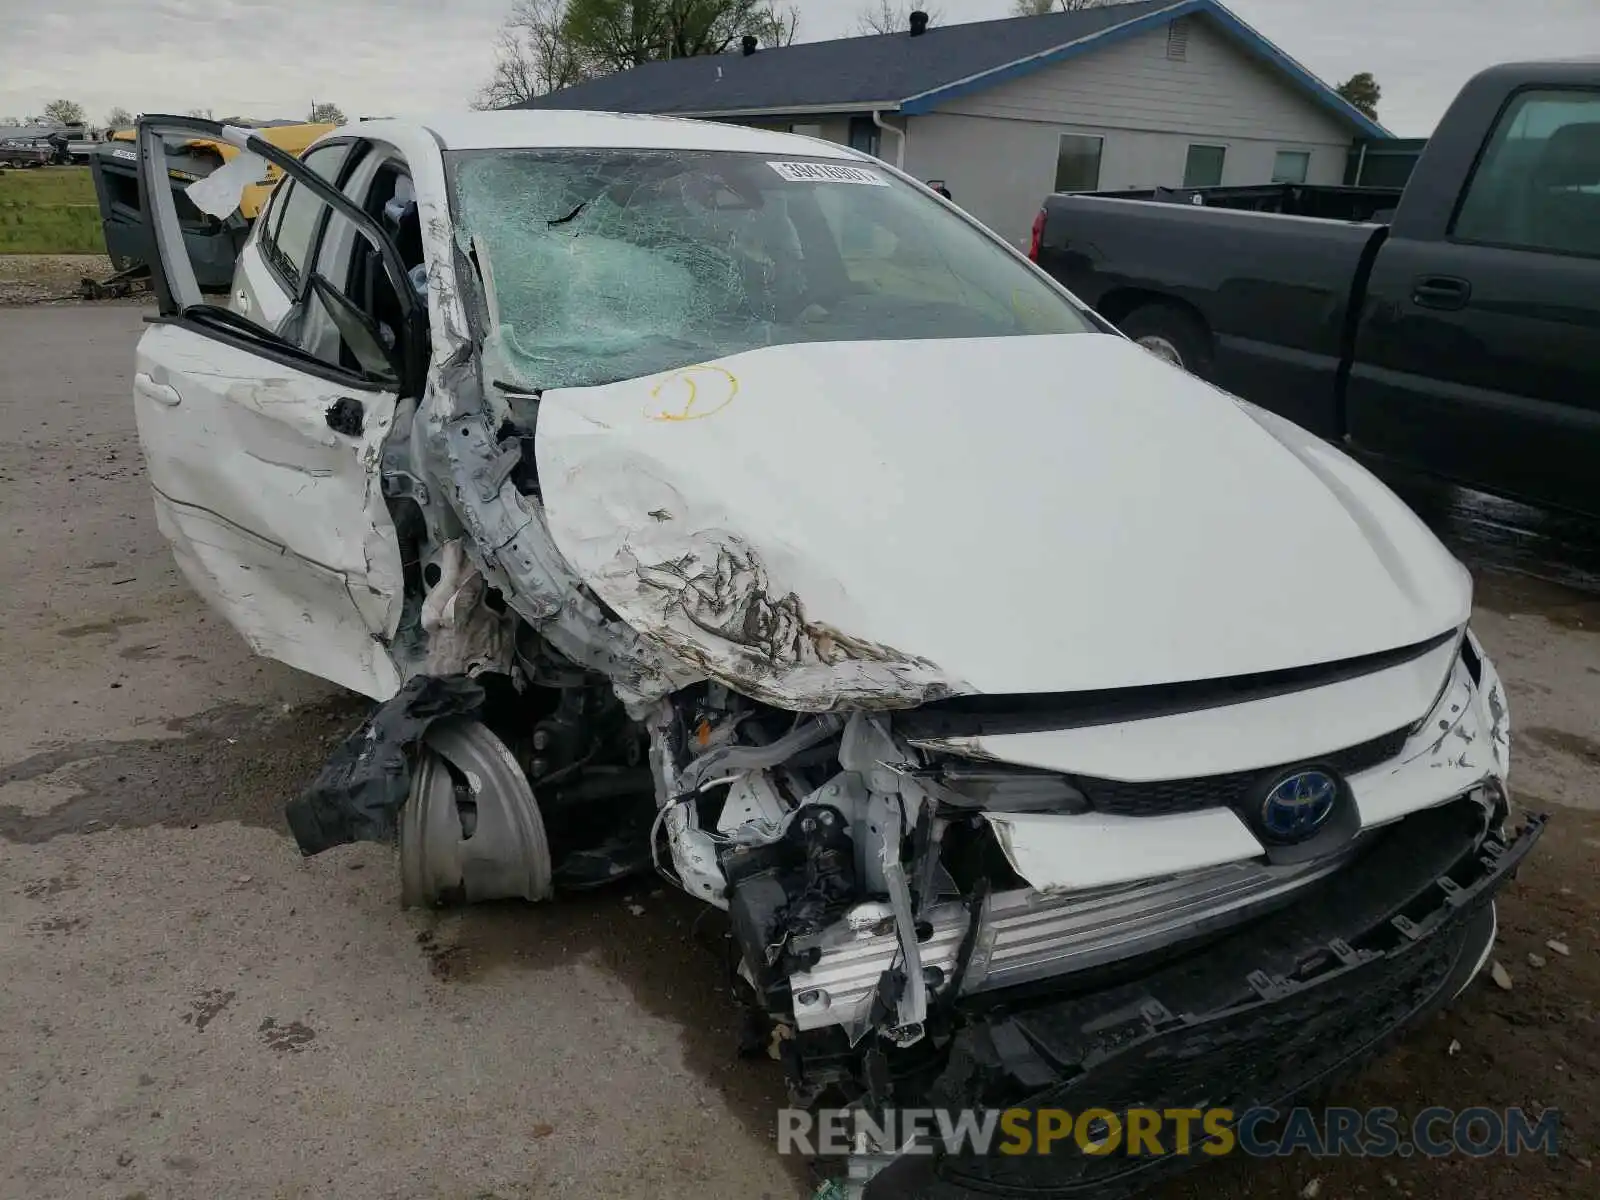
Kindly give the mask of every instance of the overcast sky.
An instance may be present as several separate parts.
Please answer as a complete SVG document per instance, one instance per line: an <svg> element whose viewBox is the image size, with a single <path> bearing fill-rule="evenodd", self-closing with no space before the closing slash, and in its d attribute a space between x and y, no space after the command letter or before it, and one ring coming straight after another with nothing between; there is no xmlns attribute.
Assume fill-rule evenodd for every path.
<svg viewBox="0 0 1600 1200"><path fill-rule="evenodd" d="M59 0L0 0L0 117L33 113L58 95L81 102L96 123L115 105L137 112L211 108L217 116L297 117L315 100L334 100L350 117L461 108L489 72L494 34L511 0ZM1600 55L1600 0L1232 0L1231 9L1319 76L1333 83L1363 69L1375 73L1383 89L1380 120L1405 137L1427 134L1465 78L1484 65L1514 59ZM800 0L802 40L819 40L851 33L863 0ZM1005 16L1010 0L938 0L946 24Z"/></svg>

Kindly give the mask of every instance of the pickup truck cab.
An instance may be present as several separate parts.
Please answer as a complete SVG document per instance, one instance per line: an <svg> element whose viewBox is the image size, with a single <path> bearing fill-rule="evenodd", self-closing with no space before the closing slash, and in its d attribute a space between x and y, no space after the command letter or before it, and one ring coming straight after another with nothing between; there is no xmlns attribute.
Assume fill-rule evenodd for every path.
<svg viewBox="0 0 1600 1200"><path fill-rule="evenodd" d="M1049 196L1036 224L1032 255L1040 265L1144 346L1243 397L1360 451L1480 488L1540 503L1600 514L1600 225L1600 62L1499 65L1469 80L1431 138L1406 188L1386 202L1381 189L1273 187L1190 190L1182 193Z"/></svg>

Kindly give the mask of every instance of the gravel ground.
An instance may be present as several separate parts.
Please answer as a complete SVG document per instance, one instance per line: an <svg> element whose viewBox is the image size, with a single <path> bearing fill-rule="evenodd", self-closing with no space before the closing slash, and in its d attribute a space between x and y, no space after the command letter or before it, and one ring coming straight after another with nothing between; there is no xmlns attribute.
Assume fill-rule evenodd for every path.
<svg viewBox="0 0 1600 1200"><path fill-rule="evenodd" d="M104 255L48 255L15 254L0 256L0 305L34 304L77 300L82 278L101 280L113 273L110 259Z"/></svg>
<svg viewBox="0 0 1600 1200"><path fill-rule="evenodd" d="M0 550L7 582L0 603L0 941L0 1198L495 1197L798 1197L809 1189L803 1165L778 1161L770 1140L782 1086L775 1064L735 1060L735 1022L697 906L650 884L538 907L502 905L449 914L400 913L391 852L366 844L302 860L286 836L280 809L362 712L361 703L311 678L256 658L187 591L155 529L132 427L129 372L143 309L96 305L0 309ZM1311 1195L1415 1198L1593 1196L1597 1193L1600 957L1600 600L1520 577L1482 573L1475 622L1512 695L1515 788L1525 804L1554 812L1557 821L1500 907L1509 992L1483 983L1342 1089L1336 1101L1416 1110L1429 1104L1559 1106L1565 1117L1559 1159L1225 1162L1167 1187L1167 1200Z"/></svg>

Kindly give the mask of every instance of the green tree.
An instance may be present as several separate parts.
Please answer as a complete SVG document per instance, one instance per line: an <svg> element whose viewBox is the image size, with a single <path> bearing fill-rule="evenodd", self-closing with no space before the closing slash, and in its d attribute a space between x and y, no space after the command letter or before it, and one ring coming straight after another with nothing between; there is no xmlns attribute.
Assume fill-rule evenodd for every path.
<svg viewBox="0 0 1600 1200"><path fill-rule="evenodd" d="M44 106L43 115L49 121L62 124L78 124L85 120L85 111L82 105L68 99L55 99Z"/></svg>
<svg viewBox="0 0 1600 1200"><path fill-rule="evenodd" d="M1338 94L1369 118L1376 120L1381 93L1381 88L1372 74L1368 72L1360 72L1336 87Z"/></svg>
<svg viewBox="0 0 1600 1200"><path fill-rule="evenodd" d="M562 19L561 32L576 54L595 65L600 73L625 69L651 61L724 53L738 44L744 35L755 35L762 44L777 45L793 41L795 12L781 13L767 0L567 0Z"/></svg>
<svg viewBox="0 0 1600 1200"><path fill-rule="evenodd" d="M308 123L324 123L338 125L346 124L346 118L339 106L330 102L315 102L311 107L308 117Z"/></svg>

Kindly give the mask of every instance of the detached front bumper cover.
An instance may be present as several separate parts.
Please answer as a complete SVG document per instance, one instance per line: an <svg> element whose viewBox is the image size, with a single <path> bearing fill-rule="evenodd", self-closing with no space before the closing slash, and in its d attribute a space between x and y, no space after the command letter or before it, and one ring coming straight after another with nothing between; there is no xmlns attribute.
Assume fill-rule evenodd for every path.
<svg viewBox="0 0 1600 1200"><path fill-rule="evenodd" d="M990 1010L958 1033L948 1066L928 1099L935 1108L1107 1109L1221 1107L1235 1111L1282 1105L1368 1057L1395 1033L1453 997L1476 971L1493 938L1492 895L1523 861L1543 831L1546 817L1532 817L1509 841L1495 835L1462 846L1459 813L1443 808L1404 837L1393 838L1321 891L1318 898L1163 968L1142 980L1068 1000ZM866 1200L951 1200L1000 1195L1103 1200L1136 1193L1201 1159L1197 1156L1087 1156L1070 1149L1048 1155L905 1154L877 1175L866 1188ZM1425 861L1404 872L1396 868L1421 850Z"/></svg>

